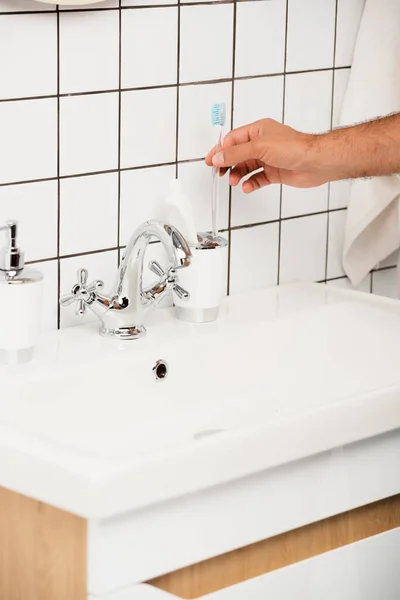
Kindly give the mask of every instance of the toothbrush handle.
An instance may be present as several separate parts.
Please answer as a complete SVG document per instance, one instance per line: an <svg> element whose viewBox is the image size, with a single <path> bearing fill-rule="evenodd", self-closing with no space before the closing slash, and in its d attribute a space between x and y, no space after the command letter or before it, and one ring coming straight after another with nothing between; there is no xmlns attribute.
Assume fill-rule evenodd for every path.
<svg viewBox="0 0 400 600"><path fill-rule="evenodd" d="M219 167L213 167L212 179L212 233L214 239L218 236L218 217L219 193L219 174L220 172Z"/></svg>
<svg viewBox="0 0 400 600"><path fill-rule="evenodd" d="M218 237L218 217L220 201L220 187L219 183L220 175L220 167L213 167L213 171L212 176L213 179L212 184L212 232L213 238ZM218 142L218 148L222 147L223 141L223 127L220 127L220 130Z"/></svg>

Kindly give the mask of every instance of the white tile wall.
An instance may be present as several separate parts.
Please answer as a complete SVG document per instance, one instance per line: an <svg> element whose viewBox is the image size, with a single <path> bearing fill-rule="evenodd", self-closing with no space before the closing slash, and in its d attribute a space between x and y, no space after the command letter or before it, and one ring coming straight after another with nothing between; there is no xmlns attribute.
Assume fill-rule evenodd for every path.
<svg viewBox="0 0 400 600"><path fill-rule="evenodd" d="M372 273L372 289L373 293L395 299L399 298L400 285L399 282L399 275L397 269L393 268L388 268L390 269L386 269Z"/></svg>
<svg viewBox="0 0 400 600"><path fill-rule="evenodd" d="M316 133L329 130L331 125L333 72L332 70L287 75L286 81L285 110L285 123L304 132Z"/></svg>
<svg viewBox="0 0 400 600"><path fill-rule="evenodd" d="M287 220L282 222L281 233L280 283L286 283L292 281L320 281L325 279L327 235L327 214L321 214Z"/></svg>
<svg viewBox="0 0 400 600"><path fill-rule="evenodd" d="M177 84L178 52L177 46L178 26L178 7L163 7L152 10L145 9L126 11L122 11L121 32L121 75L122 79L121 84L123 88L149 87L173 84ZM156 39L157 52L153 51ZM118 61L114 61L117 66Z"/></svg>
<svg viewBox="0 0 400 600"><path fill-rule="evenodd" d="M352 64L353 55L356 39L361 17L365 6L365 0L338 0L337 23L336 51L335 58L335 66L338 67L348 66Z"/></svg>
<svg viewBox="0 0 400 600"><path fill-rule="evenodd" d="M119 18L118 11L108 12L104 11L78 12L69 11L60 14L60 93L86 92L104 90L117 89L119 82L118 58L119 54Z"/></svg>
<svg viewBox="0 0 400 600"><path fill-rule="evenodd" d="M170 180L179 174L193 203L199 229L210 228L210 172L202 160L218 136L210 120L211 105L222 100L228 105L227 128L268 116L306 131L318 132L337 125L365 0L249 0L199 3L191 0L178 4L177 0L111 0L77 8L38 3L33 0L0 0L0 221L16 216L21 222L21 239L28 260L46 273L43 325L51 328L79 323L72 309L59 312L57 294L70 290L79 267L89 268L91 278L102 278L110 285L118 262L118 249L124 247L136 225L160 214ZM307 191L271 186L248 196L238 187L231 190L226 179L221 182L220 226L231 238L230 291L236 293L295 279L330 280L331 285L349 286L340 264L348 191L347 181ZM396 270L390 267L396 260L384 264L362 285L364 289L393 295ZM151 245L149 252L163 261L161 245Z"/></svg>
<svg viewBox="0 0 400 600"><path fill-rule="evenodd" d="M18 15L8 15L6 19L0 20L0 98L19 98L52 95L57 94L57 18L55 13L40 13L27 15L23 19Z"/></svg>
<svg viewBox="0 0 400 600"><path fill-rule="evenodd" d="M105 174L93 175L63 179L60 183L60 252L62 256L104 249L117 247L118 215L118 173L107 173Z"/></svg>
<svg viewBox="0 0 400 600"><path fill-rule="evenodd" d="M336 0L288 0L288 33L287 56L287 71L296 71L327 68L332 68L334 63L335 18L336 8Z"/></svg>
<svg viewBox="0 0 400 600"><path fill-rule="evenodd" d="M232 293L239 293L264 288L271 285L276 285L278 278L279 234L278 222L269 224L246 228L233 231L231 237L231 263L230 284Z"/></svg>
<svg viewBox="0 0 400 600"><path fill-rule="evenodd" d="M211 4L199 6L182 6L181 11L180 69L180 79L182 83L188 82L214 80L231 77L233 60L232 46L233 38L233 4Z"/></svg>
<svg viewBox="0 0 400 600"><path fill-rule="evenodd" d="M175 158L176 138L176 104L177 92L176 88L161 88L122 92L121 97L121 167L125 168L172 162Z"/></svg>
<svg viewBox="0 0 400 600"><path fill-rule="evenodd" d="M286 8L286 0L258 0L260 1L240 2L237 7L236 38L235 76L261 75L284 72L285 48Z"/></svg>
<svg viewBox="0 0 400 600"><path fill-rule="evenodd" d="M60 172L62 176L116 169L118 165L118 93L102 93L89 95L61 97L60 102Z"/></svg>

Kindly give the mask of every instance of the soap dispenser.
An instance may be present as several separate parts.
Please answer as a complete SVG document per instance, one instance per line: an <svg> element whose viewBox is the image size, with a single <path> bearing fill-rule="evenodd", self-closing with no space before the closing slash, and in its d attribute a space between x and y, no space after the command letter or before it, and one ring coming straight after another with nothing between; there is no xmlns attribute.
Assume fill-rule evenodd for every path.
<svg viewBox="0 0 400 600"><path fill-rule="evenodd" d="M6 245L0 252L0 364L15 364L27 362L33 357L34 349L39 337L43 281L43 274L35 270L25 268L23 252L19 248L17 242L17 235L18 225L16 221L8 221L4 226L0 226L0 232L6 232L8 239Z"/></svg>

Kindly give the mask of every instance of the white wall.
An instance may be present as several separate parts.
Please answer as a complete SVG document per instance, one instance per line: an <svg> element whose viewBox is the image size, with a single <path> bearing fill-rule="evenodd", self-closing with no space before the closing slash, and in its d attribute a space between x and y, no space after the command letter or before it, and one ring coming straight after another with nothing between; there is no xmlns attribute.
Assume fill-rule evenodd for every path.
<svg viewBox="0 0 400 600"><path fill-rule="evenodd" d="M162 0L110 0L76 10L25 0L0 0L0 220L17 217L21 223L21 239L29 261L37 263L47 276L45 326L58 326L58 293L70 290L78 267L87 266L92 277L102 278L109 284L117 267L119 252L136 226L153 215L155 203L164 195L170 178L181 176L195 204L199 228L210 228L209 207L210 173L202 159L215 141L215 132L210 124L211 103L226 100L234 127L268 115L305 131L316 132L329 129L336 122L352 59L353 46L364 0L275 0L203 2ZM335 280L345 286L340 259L347 195L347 183L307 190L273 187L246 198L239 190L230 191L224 181L220 228L229 229L231 244L230 293L234 293L300 278L319 281ZM396 273L391 269L381 271L363 284L363 288L389 294ZM71 312L61 311L61 327L77 322Z"/></svg>

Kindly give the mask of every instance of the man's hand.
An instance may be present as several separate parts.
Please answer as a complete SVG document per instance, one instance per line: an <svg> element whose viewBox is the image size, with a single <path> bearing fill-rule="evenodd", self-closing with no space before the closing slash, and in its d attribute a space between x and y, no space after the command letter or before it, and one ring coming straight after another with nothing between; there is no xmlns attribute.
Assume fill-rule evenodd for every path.
<svg viewBox="0 0 400 600"><path fill-rule="evenodd" d="M313 187L325 183L329 178L326 174L317 169L312 157L312 148L315 143L315 136L301 133L289 127L270 119L265 119L232 131L225 138L222 148L215 148L207 155L206 162L209 166L215 165L221 167L221 174L225 174L228 167L234 167L229 175L230 184L236 186L242 178L252 173L251 177L243 183L243 192L248 193L265 186L276 183L281 183L296 187Z"/></svg>
<svg viewBox="0 0 400 600"><path fill-rule="evenodd" d="M227 135L221 148L213 148L206 158L207 165L220 167L222 176L232 167L230 175L230 184L236 187L242 178L251 175L243 185L243 191L248 194L262 187L275 183L304 188L318 186L330 181L343 179L387 175L400 172L400 114L395 114L368 122L318 135L304 134L270 119L265 119L234 130Z"/></svg>

